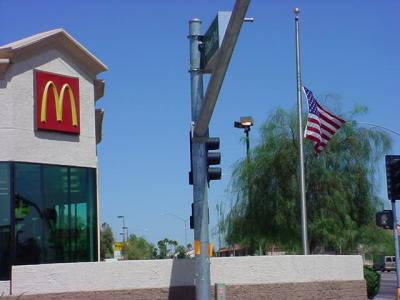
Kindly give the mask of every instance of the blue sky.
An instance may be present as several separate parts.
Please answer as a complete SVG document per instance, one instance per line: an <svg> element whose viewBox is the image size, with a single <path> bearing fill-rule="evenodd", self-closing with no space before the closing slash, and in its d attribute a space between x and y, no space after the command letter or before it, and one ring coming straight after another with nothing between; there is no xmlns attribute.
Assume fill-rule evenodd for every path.
<svg viewBox="0 0 400 300"><path fill-rule="evenodd" d="M153 243L167 236L184 243L184 221L167 214L174 214L182 218L189 218L192 199L192 188L188 185L189 155L188 133L190 121L190 84L188 70L189 51L188 20L196 16L203 21L202 27L204 33L218 10L232 10L235 0L105 1L98 0L76 1L1 1L0 44L5 44L33 34L61 27L65 29L109 67L109 71L98 76L106 81L106 95L97 105L106 110L103 141L98 148L100 166L100 220L111 224L117 235L122 224L117 215L124 215L130 232L144 236ZM227 191L233 164L245 155L245 147L241 140L243 132L233 128L233 122L241 116L252 115L256 124L251 133L251 145L257 144L259 127L276 107L293 108L296 102L294 30L293 8L297 6L301 9L302 82L317 95L333 94L337 96L343 111L348 111L356 104L368 105L369 113L358 120L375 123L400 131L398 119L400 76L400 28L398 18L400 2L391 0L291 1L252 0L247 16L255 18L255 22L244 24L226 76L210 126L210 135L221 137L223 180L212 182L209 192L210 229L216 225L216 203L222 201L228 208L232 197ZM338 104L328 97L327 105L335 113ZM399 137L392 136L395 141L393 153L399 153ZM386 184L382 181L381 196L385 197ZM188 242L193 240L193 231L188 231Z"/></svg>

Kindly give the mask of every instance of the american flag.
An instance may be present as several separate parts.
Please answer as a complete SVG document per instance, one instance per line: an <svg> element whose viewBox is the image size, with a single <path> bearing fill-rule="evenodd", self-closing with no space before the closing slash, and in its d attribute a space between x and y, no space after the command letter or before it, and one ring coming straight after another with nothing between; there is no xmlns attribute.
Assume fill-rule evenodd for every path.
<svg viewBox="0 0 400 300"><path fill-rule="evenodd" d="M329 112L322 107L317 101L314 97L312 92L303 86L303 90L308 100L308 104L309 110L306 128L304 135L304 137L311 140L315 142L314 148L317 155L321 152L328 142L336 132L345 122L344 120L337 116Z"/></svg>

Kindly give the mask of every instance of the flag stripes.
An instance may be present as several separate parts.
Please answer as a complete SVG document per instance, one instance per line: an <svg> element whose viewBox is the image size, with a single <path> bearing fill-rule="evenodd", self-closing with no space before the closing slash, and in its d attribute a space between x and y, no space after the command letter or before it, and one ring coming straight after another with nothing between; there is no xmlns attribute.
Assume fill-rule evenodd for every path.
<svg viewBox="0 0 400 300"><path fill-rule="evenodd" d="M315 143L314 148L317 155L319 154L331 139L336 132L345 122L344 120L337 116L324 109L317 101L314 97L312 92L303 86L303 90L308 100L308 104L309 110L305 132L304 137L311 140Z"/></svg>

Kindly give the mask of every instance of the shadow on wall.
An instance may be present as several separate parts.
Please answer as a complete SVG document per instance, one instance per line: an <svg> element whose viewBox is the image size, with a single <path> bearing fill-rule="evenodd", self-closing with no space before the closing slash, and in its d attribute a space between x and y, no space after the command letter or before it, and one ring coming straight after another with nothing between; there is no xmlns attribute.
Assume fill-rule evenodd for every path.
<svg viewBox="0 0 400 300"><path fill-rule="evenodd" d="M34 135L38 138L43 139L60 141L61 140L71 142L79 142L80 140L80 136L78 135L64 134L60 134L59 132L43 131L39 131L35 130L34 133ZM34 128L36 128L36 122L35 118L33 118L34 124Z"/></svg>
<svg viewBox="0 0 400 300"><path fill-rule="evenodd" d="M194 283L195 261L194 259L173 259L172 261L171 276L168 297L169 300L195 300L195 287Z"/></svg>

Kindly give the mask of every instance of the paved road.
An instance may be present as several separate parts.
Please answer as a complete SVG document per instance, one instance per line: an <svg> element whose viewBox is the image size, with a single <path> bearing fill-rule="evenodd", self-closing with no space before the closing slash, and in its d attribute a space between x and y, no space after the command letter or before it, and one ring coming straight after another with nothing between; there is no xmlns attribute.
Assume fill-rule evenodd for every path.
<svg viewBox="0 0 400 300"><path fill-rule="evenodd" d="M395 299L396 291L396 272L381 272L381 277L380 290L378 294L374 298L374 300L393 300Z"/></svg>

